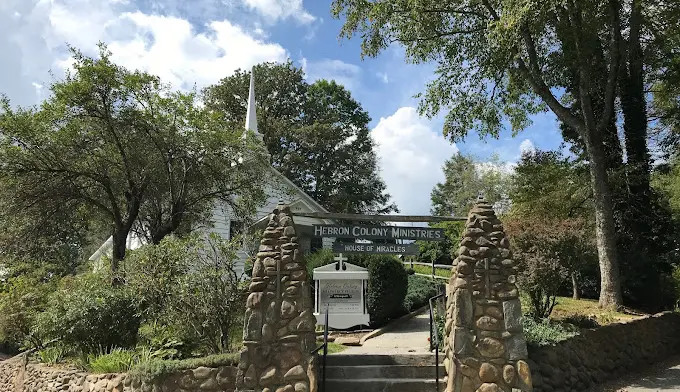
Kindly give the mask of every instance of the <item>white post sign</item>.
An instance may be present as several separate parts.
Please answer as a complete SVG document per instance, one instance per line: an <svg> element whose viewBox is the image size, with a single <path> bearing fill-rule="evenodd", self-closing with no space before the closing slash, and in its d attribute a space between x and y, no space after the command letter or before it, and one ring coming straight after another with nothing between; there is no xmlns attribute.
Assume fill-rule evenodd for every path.
<svg viewBox="0 0 680 392"><path fill-rule="evenodd" d="M346 262L346 258L340 254L333 259L337 262L314 269L313 276L315 283L315 314L318 326L324 324L326 308L329 313L329 327L337 329L345 329L356 326L369 324L369 317L366 305L366 292L368 277L368 270Z"/></svg>

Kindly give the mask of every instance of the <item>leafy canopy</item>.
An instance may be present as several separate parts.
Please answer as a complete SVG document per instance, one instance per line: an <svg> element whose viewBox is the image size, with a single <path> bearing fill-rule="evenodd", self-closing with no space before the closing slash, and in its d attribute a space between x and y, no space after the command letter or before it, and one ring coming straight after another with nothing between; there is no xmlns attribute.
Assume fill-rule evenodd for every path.
<svg viewBox="0 0 680 392"><path fill-rule="evenodd" d="M507 195L509 182L509 175L503 171L500 163L496 157L485 163L479 162L472 157L457 153L446 161L443 167L445 182L437 183L431 192L432 211L433 215L454 216L466 216L481 192L487 201L493 204L502 202Z"/></svg>
<svg viewBox="0 0 680 392"><path fill-rule="evenodd" d="M85 218L105 221L114 239L114 263L124 257L126 238L135 225L156 243L188 221L204 223L215 200L222 200L237 211L250 210L264 197L264 151L256 145L252 136L242 142L242 127L232 127L214 112L197 104L197 94L172 91L155 76L139 71L130 71L113 63L105 46L101 44L99 58L88 57L72 48L74 59L73 71L51 85L52 95L38 107L14 109L5 97L0 104L0 181L5 187L0 204L16 214L12 220L32 227L19 234L30 234L43 222L54 217L72 218L76 212Z"/></svg>
<svg viewBox="0 0 680 392"><path fill-rule="evenodd" d="M255 90L258 120L258 130L263 136L273 166L327 209L334 212L355 213L386 213L398 210L386 192L386 187L379 175L376 155L368 126L370 119L369 115L344 87L332 81L320 80L310 85L305 81L302 69L295 67L290 61L286 63L265 63L255 66ZM243 123L246 113L250 72L237 70L234 74L205 89L204 93L207 107L221 113L226 120L236 123Z"/></svg>

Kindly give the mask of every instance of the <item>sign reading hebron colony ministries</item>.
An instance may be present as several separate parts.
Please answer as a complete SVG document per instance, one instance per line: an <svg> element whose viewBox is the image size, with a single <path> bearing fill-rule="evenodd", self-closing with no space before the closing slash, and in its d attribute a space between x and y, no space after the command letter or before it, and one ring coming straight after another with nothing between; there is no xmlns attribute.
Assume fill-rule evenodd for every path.
<svg viewBox="0 0 680 392"><path fill-rule="evenodd" d="M314 236L319 237L360 238L363 239L405 239L412 240L443 241L445 238L444 229L436 228L417 228L393 226L372 226L350 225L314 225Z"/></svg>

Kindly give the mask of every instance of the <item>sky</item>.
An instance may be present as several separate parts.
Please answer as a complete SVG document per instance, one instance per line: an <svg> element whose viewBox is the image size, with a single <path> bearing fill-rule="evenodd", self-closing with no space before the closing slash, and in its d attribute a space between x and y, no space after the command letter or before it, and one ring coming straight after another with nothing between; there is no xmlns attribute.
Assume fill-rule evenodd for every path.
<svg viewBox="0 0 680 392"><path fill-rule="evenodd" d="M98 41L106 43L116 63L132 69L141 69L159 76L179 89L208 86L238 69L248 69L259 62L291 60L304 69L309 83L322 78L335 80L349 89L371 116L372 135L376 143L382 178L402 214L425 215L430 212L430 191L436 183L444 180L441 168L445 161L459 151L486 161L494 154L510 165L518 160L523 150L557 148L562 141L554 115L550 113L534 116L532 125L514 138L508 128L497 139L481 139L472 133L464 142L454 144L442 137L443 114L431 120L418 115L416 94L423 91L427 82L433 78L434 64L406 64L401 47L392 46L375 59L361 59L360 39L339 40L338 36L343 22L330 16L330 0L0 0L0 93L8 96L13 105L35 105L48 96L47 86L55 78L60 78L71 63L67 49L67 43L90 55L95 55Z"/></svg>

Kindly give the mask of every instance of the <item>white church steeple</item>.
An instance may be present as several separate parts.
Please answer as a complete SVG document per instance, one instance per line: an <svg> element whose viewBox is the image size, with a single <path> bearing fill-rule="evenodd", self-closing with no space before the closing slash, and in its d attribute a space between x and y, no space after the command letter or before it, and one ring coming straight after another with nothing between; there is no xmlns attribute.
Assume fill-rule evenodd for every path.
<svg viewBox="0 0 680 392"><path fill-rule="evenodd" d="M252 67L251 70L249 91L249 95L247 105L247 109L245 126L246 132L251 129L259 139L262 140L264 136L258 132L256 112L255 90L254 77L254 67ZM245 132L243 137L245 138Z"/></svg>

